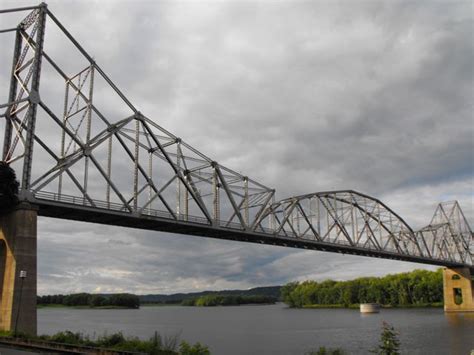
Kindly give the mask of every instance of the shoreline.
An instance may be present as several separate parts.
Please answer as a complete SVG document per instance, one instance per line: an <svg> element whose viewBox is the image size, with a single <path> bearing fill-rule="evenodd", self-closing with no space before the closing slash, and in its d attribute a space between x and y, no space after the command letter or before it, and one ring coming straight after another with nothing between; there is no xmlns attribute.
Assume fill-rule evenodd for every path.
<svg viewBox="0 0 474 355"><path fill-rule="evenodd" d="M138 309L141 307L136 307L116 306L101 306L97 307L87 306L71 306L59 304L38 304L36 308L38 309L53 308L59 308L80 309Z"/></svg>
<svg viewBox="0 0 474 355"><path fill-rule="evenodd" d="M291 307L298 309L359 309L361 305L357 304L350 305L330 304L326 305L320 304L313 304L309 305L304 305L301 307ZM429 304L397 305L380 305L380 309L401 309L422 308L443 308L445 304L441 303L427 303Z"/></svg>
<svg viewBox="0 0 474 355"><path fill-rule="evenodd" d="M70 306L58 304L37 305L37 309L65 308L74 309L111 309L109 310L118 309L138 309L144 307L168 307L172 306L205 308L214 307L227 307L250 306L268 306L280 304L285 304L282 302L278 302L276 303L250 303L238 304L220 305L198 306L183 305L179 303L149 303L141 304L138 308L119 306L102 306L98 307L84 306ZM359 304L346 305L334 304L329 304L325 305L321 304L313 304L309 305L305 305L301 307L291 307L286 304L287 308L300 309L348 309L359 310L360 306ZM433 303L429 304L401 305L396 306L390 305L380 305L380 309L400 309L423 308L443 308L443 303Z"/></svg>

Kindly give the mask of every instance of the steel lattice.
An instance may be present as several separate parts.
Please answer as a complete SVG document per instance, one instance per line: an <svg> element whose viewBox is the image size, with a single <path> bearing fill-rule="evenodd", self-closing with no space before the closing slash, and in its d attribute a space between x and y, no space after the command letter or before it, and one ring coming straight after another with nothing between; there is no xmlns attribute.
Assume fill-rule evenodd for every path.
<svg viewBox="0 0 474 355"><path fill-rule="evenodd" d="M219 164L155 123L156 119L140 113L50 11L45 4L41 6L0 11L4 13L31 10L28 16L15 28L0 31L16 33L8 102L0 106L5 112L0 116L6 119L3 159L21 173L21 199L39 205L39 214L55 217L221 238L405 260L449 266L473 265L473 235L458 203L439 204L430 225L415 232L395 213L377 199L350 190L315 193L274 202L274 190ZM47 19L51 20L75 47L86 64L72 72L63 68L44 50L45 24ZM62 82L62 97L51 95L44 99L40 93L40 75L54 76ZM103 108L103 96L113 96L125 107L121 116Z"/></svg>

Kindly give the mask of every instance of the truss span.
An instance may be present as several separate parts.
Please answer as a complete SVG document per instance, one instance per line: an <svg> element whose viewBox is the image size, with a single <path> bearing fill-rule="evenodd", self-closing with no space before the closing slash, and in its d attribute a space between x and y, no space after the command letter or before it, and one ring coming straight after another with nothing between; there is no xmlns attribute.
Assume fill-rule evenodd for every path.
<svg viewBox="0 0 474 355"><path fill-rule="evenodd" d="M429 226L415 232L401 217L379 200L364 194L351 190L339 191L319 192L285 199L271 205L262 217L271 221L272 229L277 234L301 239L334 244L374 251L386 251L409 257L417 257L444 260L456 263L473 265L473 242L471 230L457 202L439 205Z"/></svg>
<svg viewBox="0 0 474 355"><path fill-rule="evenodd" d="M472 233L458 203L440 205L429 225L416 232L399 216L379 200L351 190L314 193L290 198L275 202L275 191L255 180L234 171L213 160L159 125L159 117L143 115L126 97L96 62L43 3L38 6L0 11L0 15L29 12L14 28L0 29L0 35L12 35L13 58L7 102L0 106L0 118L6 119L2 159L13 167L21 178L21 200L40 206L39 215L52 217L242 241L411 261L446 266L473 266L473 244ZM65 47L48 47L45 34L47 20L49 31L56 31L55 40L63 39ZM40 79L48 84L47 90L40 89ZM69 54L65 48L74 48Z"/></svg>

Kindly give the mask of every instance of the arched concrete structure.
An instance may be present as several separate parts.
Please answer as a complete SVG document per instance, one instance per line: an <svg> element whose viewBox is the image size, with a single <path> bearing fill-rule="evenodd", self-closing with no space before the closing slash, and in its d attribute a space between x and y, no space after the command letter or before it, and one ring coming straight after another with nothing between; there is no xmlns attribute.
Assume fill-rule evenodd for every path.
<svg viewBox="0 0 474 355"><path fill-rule="evenodd" d="M443 273L444 295L444 310L447 312L474 312L474 286L473 275L469 268L444 268Z"/></svg>
<svg viewBox="0 0 474 355"><path fill-rule="evenodd" d="M37 211L29 205L23 203L15 210L0 217L0 330L15 330L36 335L37 327L36 297L37 285ZM26 271L26 278L20 279L20 271Z"/></svg>

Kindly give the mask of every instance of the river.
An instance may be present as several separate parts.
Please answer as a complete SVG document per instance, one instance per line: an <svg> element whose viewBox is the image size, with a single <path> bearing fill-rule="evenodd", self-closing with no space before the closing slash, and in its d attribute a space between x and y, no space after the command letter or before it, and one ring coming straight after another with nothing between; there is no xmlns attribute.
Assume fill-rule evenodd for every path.
<svg viewBox="0 0 474 355"><path fill-rule="evenodd" d="M386 321L393 325L400 334L402 354L440 354L469 355L474 348L474 314L445 314L442 309L382 309L380 314L362 315L358 310L340 309L289 309L283 304L224 307L191 307L173 306L143 307L138 310L104 310L57 308L44 308L38 310L38 333L43 334L51 334L65 329L86 333L93 337L107 333L121 331L126 335L138 336L143 338L152 336L155 331L166 336L180 335L180 338L193 343L198 341L209 346L212 354L217 355L271 354L292 355L302 355L321 346L343 348L349 354L366 354L378 344L382 322Z"/></svg>

